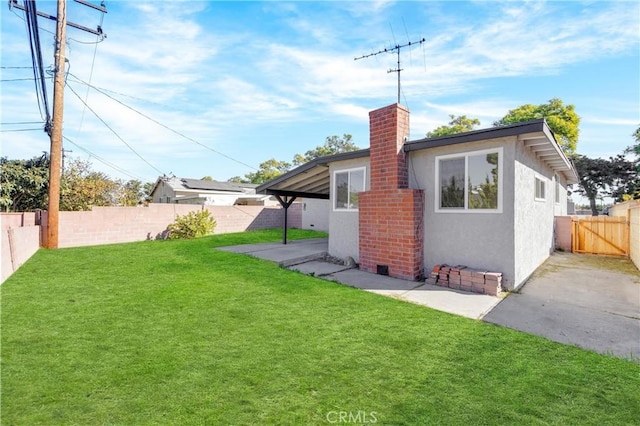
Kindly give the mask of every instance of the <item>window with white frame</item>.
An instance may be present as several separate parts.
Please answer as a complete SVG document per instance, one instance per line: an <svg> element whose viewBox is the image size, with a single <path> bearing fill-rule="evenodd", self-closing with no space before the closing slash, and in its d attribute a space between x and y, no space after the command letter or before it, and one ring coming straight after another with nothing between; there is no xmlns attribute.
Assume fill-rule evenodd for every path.
<svg viewBox="0 0 640 426"><path fill-rule="evenodd" d="M546 183L544 179L540 177L536 176L535 179L535 200L540 201L545 201L546 199Z"/></svg>
<svg viewBox="0 0 640 426"><path fill-rule="evenodd" d="M555 175L555 203L558 204L560 203L560 199L561 187L559 177L558 175Z"/></svg>
<svg viewBox="0 0 640 426"><path fill-rule="evenodd" d="M436 156L436 180L437 184L436 197L436 211L443 212L500 212L502 208L502 147L497 149L477 151L459 154Z"/></svg>
<svg viewBox="0 0 640 426"><path fill-rule="evenodd" d="M351 210L358 211L358 193L365 191L365 167L353 169L343 170L334 172L334 210Z"/></svg>

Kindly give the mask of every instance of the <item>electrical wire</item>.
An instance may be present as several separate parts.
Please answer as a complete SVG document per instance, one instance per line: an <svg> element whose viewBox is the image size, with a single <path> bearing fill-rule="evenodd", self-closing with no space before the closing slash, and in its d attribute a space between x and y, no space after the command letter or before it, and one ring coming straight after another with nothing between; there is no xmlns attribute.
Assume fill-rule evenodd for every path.
<svg viewBox="0 0 640 426"><path fill-rule="evenodd" d="M144 162L161 175L164 174L162 171L153 165L140 154L129 144L112 128L86 103L70 85L66 85L71 91L86 107L90 111L123 143L137 156Z"/></svg>
<svg viewBox="0 0 640 426"><path fill-rule="evenodd" d="M42 53L38 28L37 12L36 7L35 0L25 0L25 19L30 45L32 65L33 70L39 109L41 117L46 120L47 124L51 122L51 116L49 110L49 106L44 73L44 69L42 61ZM43 117L43 107L46 112Z"/></svg>
<svg viewBox="0 0 640 426"><path fill-rule="evenodd" d="M94 46L94 50L91 64L89 76L88 83L85 95L85 101L88 101L89 91L90 87L89 86L92 80L92 75L93 75L96 56L98 43L105 39L99 40L101 35L96 35L97 41ZM78 132L82 131L81 130L83 121L86 109L84 107L81 114L79 125L78 128ZM102 28L104 17L104 13L102 13L100 21L99 28ZM104 2L102 4L104 7Z"/></svg>
<svg viewBox="0 0 640 426"><path fill-rule="evenodd" d="M63 135L63 139L69 142L82 151L86 153L91 157L95 158L95 159L117 171L130 177L137 180L144 181L144 179L108 161L85 148Z"/></svg>
<svg viewBox="0 0 640 426"><path fill-rule="evenodd" d="M8 82L25 81L32 81L36 79L34 78L18 78L14 79L0 79L0 82Z"/></svg>
<svg viewBox="0 0 640 426"><path fill-rule="evenodd" d="M41 122L37 121L25 121L23 122L4 122L0 123L0 125L18 125L35 124L42 124Z"/></svg>
<svg viewBox="0 0 640 426"><path fill-rule="evenodd" d="M99 89L83 81L79 78L72 74L73 77L83 84L85 84L94 89L118 103L134 112L177 135L217 154L230 160L254 170L258 170L258 169L250 165L225 154L210 147L178 131L173 129L162 123L124 103Z"/></svg>
<svg viewBox="0 0 640 426"><path fill-rule="evenodd" d="M0 130L0 133L11 132L17 132L36 131L41 131L44 129L40 128L32 128L28 129L12 129L6 130L4 129Z"/></svg>

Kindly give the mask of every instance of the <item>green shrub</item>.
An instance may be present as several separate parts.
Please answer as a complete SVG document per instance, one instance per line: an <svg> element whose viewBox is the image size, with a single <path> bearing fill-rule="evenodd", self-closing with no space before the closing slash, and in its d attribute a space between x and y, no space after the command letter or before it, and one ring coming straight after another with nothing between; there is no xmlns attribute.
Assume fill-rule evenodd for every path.
<svg viewBox="0 0 640 426"><path fill-rule="evenodd" d="M213 233L217 224L214 218L213 218L208 210L202 210L197 212L195 211L182 216L177 214L176 221L168 226L169 235L168 239L190 239L205 236Z"/></svg>

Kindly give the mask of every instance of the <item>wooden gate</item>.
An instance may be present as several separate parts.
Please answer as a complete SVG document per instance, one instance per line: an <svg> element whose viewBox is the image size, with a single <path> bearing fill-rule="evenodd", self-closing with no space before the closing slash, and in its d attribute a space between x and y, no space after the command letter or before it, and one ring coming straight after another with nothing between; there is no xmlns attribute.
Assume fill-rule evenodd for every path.
<svg viewBox="0 0 640 426"><path fill-rule="evenodd" d="M572 251L578 253L583 253L609 255L628 256L630 244L629 235L629 220L625 217L593 216L595 217L574 217L572 221Z"/></svg>

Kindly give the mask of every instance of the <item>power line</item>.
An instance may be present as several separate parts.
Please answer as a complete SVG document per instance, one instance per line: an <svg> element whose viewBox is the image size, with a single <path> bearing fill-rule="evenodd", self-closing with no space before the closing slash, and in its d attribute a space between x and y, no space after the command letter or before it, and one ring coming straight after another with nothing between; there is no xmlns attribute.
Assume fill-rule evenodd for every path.
<svg viewBox="0 0 640 426"><path fill-rule="evenodd" d="M6 130L4 129L0 130L0 133L11 132L17 132L36 131L41 131L44 129L40 128L32 128L28 129L14 129Z"/></svg>
<svg viewBox="0 0 640 426"><path fill-rule="evenodd" d="M97 41L94 46L94 50L90 69L89 80L89 84L91 83L93 74L96 56L97 50L97 46L100 41L97 35ZM81 130L85 112L85 109L83 108L78 128L78 132ZM89 86L87 86L85 97L85 101L88 100L89 92ZM99 27L102 27L103 19L105 14L102 14L100 23ZM103 4L104 6L104 1Z"/></svg>
<svg viewBox="0 0 640 426"><path fill-rule="evenodd" d="M38 28L37 14L35 0L28 0L24 2L25 19L29 41L35 83L39 109L41 116L47 123L51 123L51 116L49 110L48 98L47 94L43 63L42 62L42 53ZM45 116L43 116L42 107L45 111Z"/></svg>
<svg viewBox="0 0 640 426"><path fill-rule="evenodd" d="M143 181L144 179L140 177L133 174L125 169L122 168L113 163L112 163L81 146L67 137L63 136L64 139L74 145L74 146L88 154L92 157L115 170L132 178L138 180Z"/></svg>
<svg viewBox="0 0 640 426"><path fill-rule="evenodd" d="M81 83L89 86L123 106L142 116L147 119L177 135L186 139L213 152L230 160L254 170L258 170L258 169L250 165L214 149L178 131L171 128L147 115L124 103L101 90L83 81L75 75L69 74Z"/></svg>
<svg viewBox="0 0 640 426"><path fill-rule="evenodd" d="M0 125L17 125L34 124L42 124L41 122L37 121L25 121L23 122L4 122L0 123Z"/></svg>
<svg viewBox="0 0 640 426"><path fill-rule="evenodd" d="M84 104L87 109L93 113L95 117L99 119L107 128L137 156L148 165L155 170L161 175L164 173L154 166L148 161L140 154L129 144L112 128L86 103L70 85L66 85L76 97Z"/></svg>
<svg viewBox="0 0 640 426"><path fill-rule="evenodd" d="M36 79L34 78L18 78L14 79L0 79L0 82L7 82L24 81L32 81Z"/></svg>

